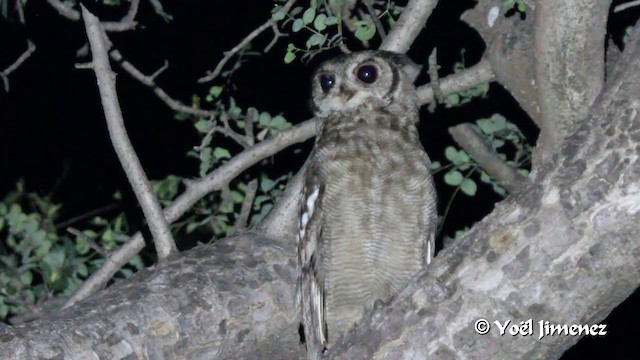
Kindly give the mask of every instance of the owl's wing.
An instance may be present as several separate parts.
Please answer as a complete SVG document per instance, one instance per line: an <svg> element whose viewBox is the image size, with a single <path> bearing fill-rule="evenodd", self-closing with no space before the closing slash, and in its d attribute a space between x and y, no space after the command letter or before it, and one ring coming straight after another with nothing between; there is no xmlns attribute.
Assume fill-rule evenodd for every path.
<svg viewBox="0 0 640 360"><path fill-rule="evenodd" d="M326 331L326 322L324 302L324 278L320 267L321 263L319 245L321 234L322 202L322 188L313 166L310 166L307 174L305 187L303 191L298 236L298 286L297 299L302 311L302 322L304 329L307 352L310 359L318 359L325 348L327 336Z"/></svg>

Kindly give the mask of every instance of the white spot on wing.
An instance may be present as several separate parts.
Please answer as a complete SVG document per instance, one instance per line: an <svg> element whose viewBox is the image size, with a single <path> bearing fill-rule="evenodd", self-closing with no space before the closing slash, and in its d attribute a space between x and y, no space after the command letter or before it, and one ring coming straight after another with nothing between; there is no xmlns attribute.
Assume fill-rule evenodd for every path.
<svg viewBox="0 0 640 360"><path fill-rule="evenodd" d="M308 214L309 212L309 217L313 214L315 203L319 194L319 188L316 187L309 197L307 199L306 203L307 209Z"/></svg>
<svg viewBox="0 0 640 360"><path fill-rule="evenodd" d="M489 10L487 17L487 22L490 28L494 26L497 19L499 15L500 9L499 11L499 7L495 6Z"/></svg>

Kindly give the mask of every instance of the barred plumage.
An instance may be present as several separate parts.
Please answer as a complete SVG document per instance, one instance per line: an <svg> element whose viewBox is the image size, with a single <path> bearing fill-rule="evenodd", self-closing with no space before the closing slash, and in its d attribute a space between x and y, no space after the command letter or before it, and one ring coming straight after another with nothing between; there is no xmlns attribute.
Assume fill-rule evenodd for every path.
<svg viewBox="0 0 640 360"><path fill-rule="evenodd" d="M419 120L415 89L412 84L418 72L416 65L403 55L380 51L365 51L341 56L321 65L314 76L313 103L318 125L315 147L306 175L298 235L298 256L299 274L298 295L309 358L318 359L323 350L339 336L352 328L376 300L387 300L404 286L412 276L430 262L433 255L436 223L436 196L430 171L430 161L419 141L416 125Z"/></svg>

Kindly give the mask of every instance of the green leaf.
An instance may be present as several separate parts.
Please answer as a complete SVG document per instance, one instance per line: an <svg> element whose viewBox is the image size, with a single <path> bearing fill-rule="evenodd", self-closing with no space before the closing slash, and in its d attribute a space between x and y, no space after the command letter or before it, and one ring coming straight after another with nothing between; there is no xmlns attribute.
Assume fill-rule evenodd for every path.
<svg viewBox="0 0 640 360"><path fill-rule="evenodd" d="M462 174L459 171L455 170L451 170L445 174L444 179L446 184L453 186L457 186L461 184L464 178Z"/></svg>
<svg viewBox="0 0 640 360"><path fill-rule="evenodd" d="M234 106L230 108L228 112L231 117L235 119L236 119L241 115L242 111L242 109L238 107Z"/></svg>
<svg viewBox="0 0 640 360"><path fill-rule="evenodd" d="M231 158L231 154L230 154L229 150L220 147L216 147L213 152L213 154L216 160L228 159Z"/></svg>
<svg viewBox="0 0 640 360"><path fill-rule="evenodd" d="M477 120L476 123L485 134L490 134L506 129L507 125L507 121L503 116L498 114L494 114L491 118Z"/></svg>
<svg viewBox="0 0 640 360"><path fill-rule="evenodd" d="M244 195L241 193L237 191L233 190L232 192L231 190L231 196L233 200L234 203L242 203L242 202L244 199Z"/></svg>
<svg viewBox="0 0 640 360"><path fill-rule="evenodd" d="M212 86L209 90L209 94L210 94L215 98L216 98L222 93L223 89L223 87L219 86Z"/></svg>
<svg viewBox="0 0 640 360"><path fill-rule="evenodd" d="M272 199L270 196L264 195L258 195L254 200L254 208L255 210L259 210L264 202L269 201Z"/></svg>
<svg viewBox="0 0 640 360"><path fill-rule="evenodd" d="M462 191L466 194L470 196L475 196L475 195L477 191L477 187L476 182L468 178L463 180L460 186Z"/></svg>
<svg viewBox="0 0 640 360"><path fill-rule="evenodd" d="M277 130L284 130L289 128L293 125L287 121L283 116L279 115L276 116L271 119L271 127Z"/></svg>
<svg viewBox="0 0 640 360"><path fill-rule="evenodd" d="M303 18L304 26L313 22L316 16L316 12L315 8L308 8L303 14Z"/></svg>
<svg viewBox="0 0 640 360"><path fill-rule="evenodd" d="M264 128L265 127L269 127L272 118L270 114L267 112L263 112L259 115L258 122L259 126Z"/></svg>
<svg viewBox="0 0 640 360"><path fill-rule="evenodd" d="M211 126L210 121L205 119L199 119L194 125L197 131L201 133L206 133L210 130Z"/></svg>
<svg viewBox="0 0 640 360"><path fill-rule="evenodd" d="M324 21L324 25L329 26L338 24L338 20L340 20L335 16L328 16Z"/></svg>
<svg viewBox="0 0 640 360"><path fill-rule="evenodd" d="M261 181L260 187L263 192L266 193L273 189L277 183L274 181L266 177L263 177Z"/></svg>
<svg viewBox="0 0 640 360"><path fill-rule="evenodd" d="M504 197L507 193L506 189L496 184L493 184L493 188L494 192L495 192L500 195Z"/></svg>
<svg viewBox="0 0 640 360"><path fill-rule="evenodd" d="M289 13L291 16L295 16L301 13L303 9L303 7L299 6L297 6L293 8Z"/></svg>
<svg viewBox="0 0 640 360"><path fill-rule="evenodd" d="M9 310L9 306L5 304L4 305L4 301L1 305L0 303L0 319L4 319L7 317Z"/></svg>
<svg viewBox="0 0 640 360"><path fill-rule="evenodd" d="M284 62L287 64L291 63L296 58L296 54L295 53L291 51L287 51L284 58Z"/></svg>
<svg viewBox="0 0 640 360"><path fill-rule="evenodd" d="M61 269L64 264L65 260L65 254L63 248L60 246L55 246L48 254L44 256L43 261L48 266L53 270Z"/></svg>
<svg viewBox="0 0 640 360"><path fill-rule="evenodd" d="M306 45L307 49L312 48L310 47L316 46L320 47L323 45L327 38L325 35L321 34L314 34L306 41Z"/></svg>
<svg viewBox="0 0 640 360"><path fill-rule="evenodd" d="M286 14L285 13L281 8L274 13L272 15L272 19L276 21L279 21L284 19Z"/></svg>
<svg viewBox="0 0 640 360"><path fill-rule="evenodd" d="M480 180L485 183L491 183L492 181L492 180L488 174L484 171L482 171L480 175Z"/></svg>
<svg viewBox="0 0 640 360"><path fill-rule="evenodd" d="M440 162L441 161L435 161L431 163L430 168L432 170L436 170L441 168L442 166Z"/></svg>
<svg viewBox="0 0 640 360"><path fill-rule="evenodd" d="M371 39L375 36L376 32L376 28L371 19L371 15L366 15L365 20L359 21L354 22L357 28L355 32L355 37L362 41L367 41Z"/></svg>
<svg viewBox="0 0 640 360"><path fill-rule="evenodd" d="M27 286L31 284L33 279L33 275L31 271L27 270L20 275L20 280L23 285Z"/></svg>
<svg viewBox="0 0 640 360"><path fill-rule="evenodd" d="M296 19L293 24L292 26L292 30L293 32L297 32L301 30L304 25L303 20L301 19Z"/></svg>
<svg viewBox="0 0 640 360"><path fill-rule="evenodd" d="M327 17L325 14L320 14L318 15L317 15L313 23L315 29L319 31L322 31L326 29L327 27L326 21Z"/></svg>
<svg viewBox="0 0 640 360"><path fill-rule="evenodd" d="M82 237L76 237L75 242L75 248L78 253L78 254L83 255L87 254L91 248L90 247L89 243Z"/></svg>
<svg viewBox="0 0 640 360"><path fill-rule="evenodd" d="M75 271L79 276L83 277L87 277L89 274L89 272L87 266L83 263L78 263L75 269Z"/></svg>
<svg viewBox="0 0 640 360"><path fill-rule="evenodd" d="M454 93L448 96L447 97L447 103L451 106L455 106L460 104L460 96L458 93Z"/></svg>
<svg viewBox="0 0 640 360"><path fill-rule="evenodd" d="M445 157L453 163L458 164L460 159L459 158L459 151L452 146L448 146L445 150Z"/></svg>

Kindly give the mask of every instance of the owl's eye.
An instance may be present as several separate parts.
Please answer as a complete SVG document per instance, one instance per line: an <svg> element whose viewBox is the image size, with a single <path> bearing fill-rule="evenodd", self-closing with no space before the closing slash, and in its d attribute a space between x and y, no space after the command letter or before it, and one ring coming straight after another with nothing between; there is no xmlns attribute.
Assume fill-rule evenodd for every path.
<svg viewBox="0 0 640 360"><path fill-rule="evenodd" d="M377 79L378 75L377 67L375 65L368 63L359 66L355 71L357 78L361 81L365 83L370 84L374 83Z"/></svg>
<svg viewBox="0 0 640 360"><path fill-rule="evenodd" d="M319 82L322 89L324 93L326 93L333 87L335 83L335 79L333 75L326 73L324 73L319 76Z"/></svg>

